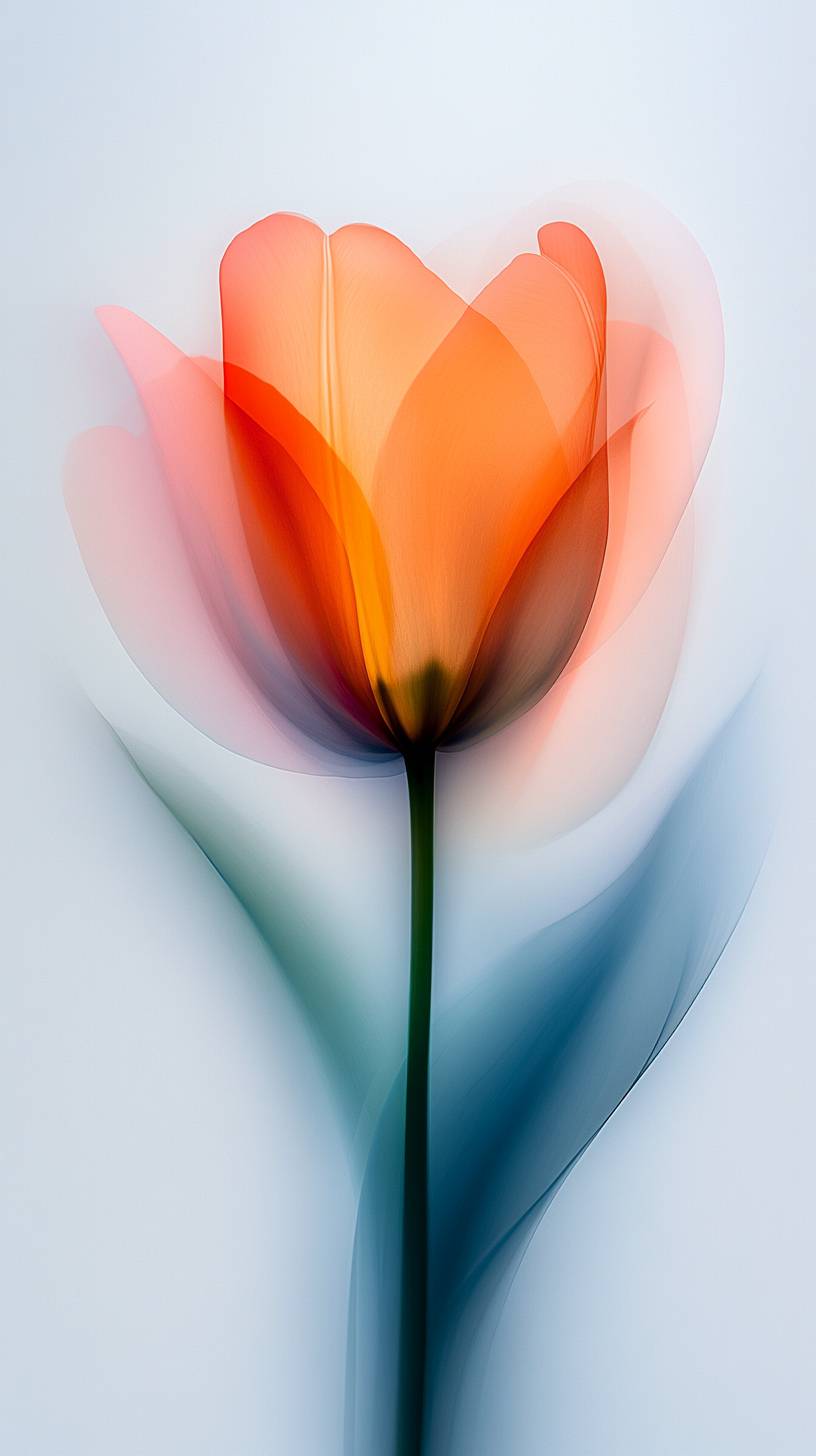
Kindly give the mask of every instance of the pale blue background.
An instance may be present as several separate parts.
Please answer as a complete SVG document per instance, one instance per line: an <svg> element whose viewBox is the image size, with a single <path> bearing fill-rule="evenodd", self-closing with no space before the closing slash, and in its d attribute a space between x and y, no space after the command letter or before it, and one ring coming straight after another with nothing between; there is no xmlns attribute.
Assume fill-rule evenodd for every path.
<svg viewBox="0 0 816 1456"><path fill-rule="evenodd" d="M359 217L393 227L418 247L578 177L626 180L650 191L689 225L709 255L721 286L729 345L726 402L712 466L723 486L713 553L700 568L720 626L696 645L707 681L748 669L767 638L778 714L783 810L770 858L742 926L688 1022L573 1174L542 1225L497 1337L479 1456L802 1456L814 1432L813 1104L814 808L812 333L813 19L800 3L432 4L90 3L5 3L2 48L6 105L2 570L4 824L0 1206L0 1448L17 1456L335 1456L342 1424L342 1333L354 1200L327 1091L287 998L266 975L262 947L209 867L133 775L76 685L75 642L85 634L93 660L116 655L81 583L58 496L62 451L74 430L102 419L118 388L89 314L99 301L125 302L193 349L215 337L215 265L226 240L244 224L280 206L309 213L328 225ZM377 845L375 823L356 870L361 905L376 869L382 957L397 934L402 848ZM331 885L337 867L313 817L304 816L298 845ZM114 691L129 701L142 687L121 662Z"/></svg>

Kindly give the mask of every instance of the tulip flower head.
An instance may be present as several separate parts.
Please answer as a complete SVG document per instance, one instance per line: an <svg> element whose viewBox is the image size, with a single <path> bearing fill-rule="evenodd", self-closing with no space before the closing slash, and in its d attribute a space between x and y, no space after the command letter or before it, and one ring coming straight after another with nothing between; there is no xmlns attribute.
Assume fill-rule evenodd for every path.
<svg viewBox="0 0 816 1456"><path fill-rule="evenodd" d="M540 228L537 252L518 255L468 304L387 231L354 224L328 236L307 219L279 213L249 228L229 245L221 266L223 363L186 357L148 325L121 308L99 312L139 391L150 429L146 449L154 488L140 484L139 518L152 500L157 519L143 525L153 557L159 541L180 543L185 568L164 572L159 589L174 596L151 624L151 592L133 591L134 568L113 574L109 544L100 542L109 515L88 502L89 448L121 476L144 479L147 466L119 431L93 432L75 458L68 498L87 563L118 630L153 680L197 723L230 746L244 748L236 713L229 720L212 660L227 657L257 715L287 720L320 745L364 760L465 744L516 718L549 691L575 653L591 615L609 616L603 581L618 516L632 509L632 442L672 378L670 346L643 331L631 337L607 329L605 274L587 234L563 221ZM670 514L638 547L643 558L658 556L677 517ZM199 598L194 642L187 599L179 602L181 577Z"/></svg>
<svg viewBox="0 0 816 1456"><path fill-rule="evenodd" d="M278 216L235 240L222 263L225 383L245 478L268 480L248 530L260 580L268 573L264 547L297 557L299 584L314 628L308 647L288 605L270 600L272 620L285 623L288 650L303 667L319 658L333 669L334 679L313 686L360 730L389 747L462 742L526 706L550 686L576 645L594 597L606 540L606 449L597 432L604 363L605 297L601 267L588 238L568 224L541 229L539 256L518 258L469 307L395 238L372 228L349 227L327 238L302 219ZM293 466L301 472L288 536L265 503L279 476ZM267 440L276 440L287 456L285 468L262 459ZM315 515L326 565L314 548Z"/></svg>

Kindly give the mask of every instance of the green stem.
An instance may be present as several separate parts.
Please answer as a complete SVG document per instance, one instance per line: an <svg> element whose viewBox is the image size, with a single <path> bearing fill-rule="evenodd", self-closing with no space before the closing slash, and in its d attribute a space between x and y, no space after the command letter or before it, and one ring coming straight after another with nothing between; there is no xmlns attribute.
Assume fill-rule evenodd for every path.
<svg viewBox="0 0 816 1456"><path fill-rule="evenodd" d="M432 978L434 858L434 800L435 750L416 749L405 759L409 793L411 834L411 950L405 1120L399 1368L396 1456L421 1456L425 1421L428 1278L428 1124L430 1025Z"/></svg>

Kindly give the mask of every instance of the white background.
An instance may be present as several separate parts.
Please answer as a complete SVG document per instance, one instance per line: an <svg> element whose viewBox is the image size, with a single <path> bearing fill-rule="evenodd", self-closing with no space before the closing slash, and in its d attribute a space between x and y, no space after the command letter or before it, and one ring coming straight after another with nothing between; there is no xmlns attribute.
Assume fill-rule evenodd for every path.
<svg viewBox="0 0 816 1456"><path fill-rule="evenodd" d="M632 182L658 198L690 227L710 258L722 290L728 353L725 406L713 462L727 486L721 529L751 639L766 623L784 789L777 836L753 901L713 980L673 1043L596 1142L548 1213L506 1310L486 1396L483 1452L523 1456L801 1456L813 1440L813 1120L814 806L812 332L813 23L798 2L463 4L197 3L6 3L2 47L7 115L2 515L3 775L1 1155L0 1448L17 1456L334 1456L341 1428L343 1315L354 1200L327 1091L293 1008L269 971L261 944L210 867L138 779L79 688L72 648L76 615L90 622L59 496L62 455L75 430L103 420L114 393L110 355L90 317L96 303L124 302L192 350L215 339L217 258L234 231L277 207L306 212L328 226L359 218L391 227L420 249L482 214L499 215L562 183L595 178ZM320 860L319 827L305 820L299 834Z"/></svg>

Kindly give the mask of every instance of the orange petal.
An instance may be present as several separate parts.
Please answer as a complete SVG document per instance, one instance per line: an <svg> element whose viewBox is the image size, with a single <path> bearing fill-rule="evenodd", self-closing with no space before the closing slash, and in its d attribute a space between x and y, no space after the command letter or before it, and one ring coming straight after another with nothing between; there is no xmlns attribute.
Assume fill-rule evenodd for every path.
<svg viewBox="0 0 816 1456"><path fill-rule="evenodd" d="M448 742L467 740L508 722L546 694L564 671L584 630L598 585L607 545L609 460L629 454L634 420L603 447L564 495L536 535L515 570L489 620L464 693L449 730Z"/></svg>
<svg viewBox="0 0 816 1456"><path fill-rule="evenodd" d="M501 331L480 312L470 308L436 351L409 390L391 428L377 466L373 505L390 567L394 618L394 683L407 683L434 663L451 683L451 708L461 692L461 674L467 671L485 620L534 533L570 482L560 438L530 371Z"/></svg>
<svg viewBox="0 0 816 1456"><path fill-rule="evenodd" d="M236 422L242 418L257 441L267 438L265 468L256 461L255 470L266 468L280 492L284 478L288 483L290 523L280 527L288 534L295 520L304 543L318 542L315 531L329 536L334 550L340 549L340 572L344 581L348 578L352 592L343 613L355 622L355 637L359 635L370 684L389 676L391 607L388 566L371 508L352 475L324 438L277 389L235 365L225 365L225 393ZM336 589L332 578L327 575L332 562L328 558L318 563L317 588L323 592ZM304 482L300 496L290 467L294 467ZM322 520L324 515L330 523L330 530ZM269 510L277 504L270 499Z"/></svg>
<svg viewBox="0 0 816 1456"><path fill-rule="evenodd" d="M571 223L559 221L546 224L538 230L537 239L541 255L550 259L565 271L580 298L601 355L604 348L607 308L606 280L599 255L585 231Z"/></svg>
<svg viewBox="0 0 816 1456"><path fill-rule="evenodd" d="M365 734L381 732L379 713L371 693L357 626L354 594L344 546L324 508L301 471L282 446L271 439L224 397L211 373L183 355L153 329L124 310L102 310L102 320L126 362L144 404L200 588L232 646L263 691L273 691L276 674L271 668L281 643L311 691L318 696L329 713L349 714Z"/></svg>
<svg viewBox="0 0 816 1456"><path fill-rule="evenodd" d="M539 232L541 255L520 254L482 290L472 306L498 327L528 368L552 422L555 443L563 458L563 489L577 477L591 458L604 368L606 311L604 278L599 259L585 234L568 224L553 224Z"/></svg>
<svg viewBox="0 0 816 1456"><path fill-rule="evenodd" d="M337 706L373 735L380 736L384 725L372 690L362 646L355 591L345 545L306 475L280 442L227 401L227 421L234 458L236 487L243 525L254 571L272 622L291 655L324 700Z"/></svg>
<svg viewBox="0 0 816 1456"><path fill-rule="evenodd" d="M400 241L380 228L351 224L328 236L306 218L276 213L239 234L227 250L220 268L225 366L235 366L275 387L320 432L366 494L370 494L376 460L394 416L410 384L463 312L463 302Z"/></svg>

